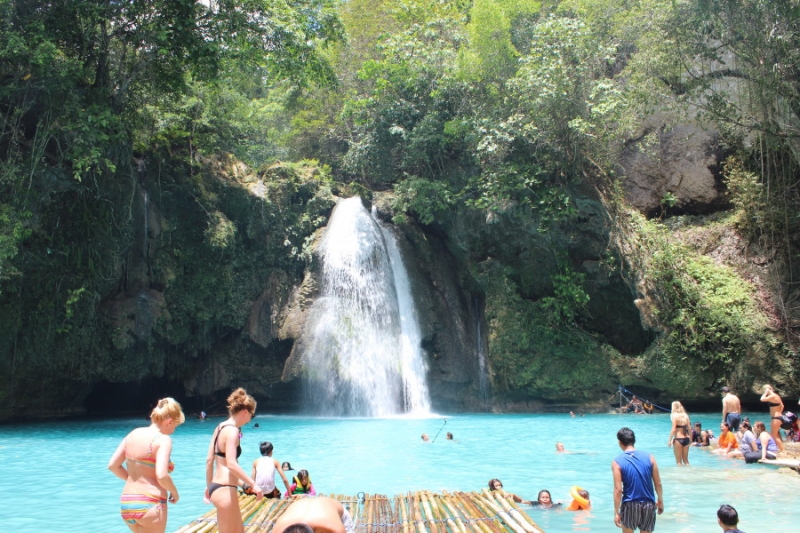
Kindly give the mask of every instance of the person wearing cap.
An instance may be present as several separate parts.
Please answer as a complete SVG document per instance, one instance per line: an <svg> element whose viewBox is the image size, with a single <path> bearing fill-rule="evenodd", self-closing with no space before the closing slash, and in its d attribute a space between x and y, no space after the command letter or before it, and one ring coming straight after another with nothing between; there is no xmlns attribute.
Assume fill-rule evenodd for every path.
<svg viewBox="0 0 800 533"><path fill-rule="evenodd" d="M726 386L721 388L724 395L722 401L723 406L722 411L722 422L728 424L733 432L739 431L738 430L740 422L741 404L739 398L735 394L731 393L729 387Z"/></svg>

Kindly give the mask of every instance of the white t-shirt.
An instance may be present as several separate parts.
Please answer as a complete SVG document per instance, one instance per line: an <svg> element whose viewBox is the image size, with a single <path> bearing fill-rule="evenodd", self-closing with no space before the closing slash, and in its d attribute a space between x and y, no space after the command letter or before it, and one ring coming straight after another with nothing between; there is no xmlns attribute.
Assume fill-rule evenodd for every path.
<svg viewBox="0 0 800 533"><path fill-rule="evenodd" d="M270 493L275 489L274 475L276 470L273 457L262 457L257 460L256 469L256 476L255 480L257 485L261 487L265 494Z"/></svg>

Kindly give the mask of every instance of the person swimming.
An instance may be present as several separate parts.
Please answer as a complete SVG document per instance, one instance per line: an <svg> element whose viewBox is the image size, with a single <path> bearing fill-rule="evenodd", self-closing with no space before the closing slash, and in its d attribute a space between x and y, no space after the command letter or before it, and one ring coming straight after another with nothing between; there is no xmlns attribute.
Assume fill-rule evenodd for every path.
<svg viewBox="0 0 800 533"><path fill-rule="evenodd" d="M552 500L551 493L547 489L543 489L539 491L537 496L537 500L530 503L535 507L550 509L561 508L563 503L559 502L555 503Z"/></svg>
<svg viewBox="0 0 800 533"><path fill-rule="evenodd" d="M573 486L570 492L573 500L566 508L567 511L591 510L591 505L589 492L577 486Z"/></svg>

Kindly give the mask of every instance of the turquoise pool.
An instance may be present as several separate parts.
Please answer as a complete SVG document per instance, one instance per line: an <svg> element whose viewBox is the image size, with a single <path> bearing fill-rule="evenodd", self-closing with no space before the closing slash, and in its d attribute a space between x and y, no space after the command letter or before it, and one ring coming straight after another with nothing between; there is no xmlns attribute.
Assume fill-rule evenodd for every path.
<svg viewBox="0 0 800 533"><path fill-rule="evenodd" d="M657 533L718 532L715 511L724 502L739 509L742 529L751 533L796 530L800 513L797 503L800 475L718 457L698 448L690 451L691 468L676 468L671 449L666 446L670 425L668 415L590 415L574 418L564 415L485 414L382 419L323 419L260 414L244 431L242 463L248 467L258 455L258 442L269 439L275 446L274 458L308 470L318 492L356 494L360 492L392 495L416 489L480 491L492 477L501 478L507 490L532 499L542 487L551 490L554 500L569 502L569 488L576 483L591 492L592 512L541 511L533 509L529 512L548 533L583 531L606 533L621 531L614 526L610 461L618 453L615 432L625 424L637 433L637 447L655 454L664 480L666 512L657 519ZM146 420L119 419L98 421L63 421L0 426L0 490L3 495L0 517L4 530L19 532L129 532L119 517L118 499L123 483L106 469L107 461L124 434ZM182 500L169 510L169 532L211 509L203 503L205 452L217 419L207 421L189 420L174 435L175 480ZM720 421L717 415L699 415L691 418L715 429ZM567 450L584 453L556 455L555 441L564 441ZM422 443L420 435L427 432L432 439L441 431L434 443ZM455 441L444 440L446 431L454 433ZM767 419L761 412L750 419Z"/></svg>

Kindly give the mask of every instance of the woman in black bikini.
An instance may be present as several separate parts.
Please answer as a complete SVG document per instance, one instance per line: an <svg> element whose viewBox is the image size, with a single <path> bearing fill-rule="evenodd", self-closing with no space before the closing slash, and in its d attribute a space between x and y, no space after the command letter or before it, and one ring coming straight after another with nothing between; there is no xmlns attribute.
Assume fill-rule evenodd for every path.
<svg viewBox="0 0 800 533"><path fill-rule="evenodd" d="M770 410L771 423L770 428L770 433L775 441L780 452L784 452L784 446L780 430L782 422L781 416L784 409L784 405L780 396L772 389L771 385L764 385L764 393L759 400L768 403Z"/></svg>
<svg viewBox="0 0 800 533"><path fill-rule="evenodd" d="M682 465L689 466L688 456L691 443L691 436L690 429L691 425L689 417L681 403L675 400L672 404L671 418L672 422L672 428L668 440L668 446L672 447L673 449L677 465Z"/></svg>
<svg viewBox="0 0 800 533"><path fill-rule="evenodd" d="M205 500L213 503L217 510L217 525L220 533L242 533L244 529L238 501L237 487L240 480L252 486L254 492L259 500L263 497L263 491L237 462L241 452L239 428L250 422L255 412L256 402L244 389L238 388L227 399L230 417L216 428L208 450L206 465L206 474L207 488L205 492Z"/></svg>

